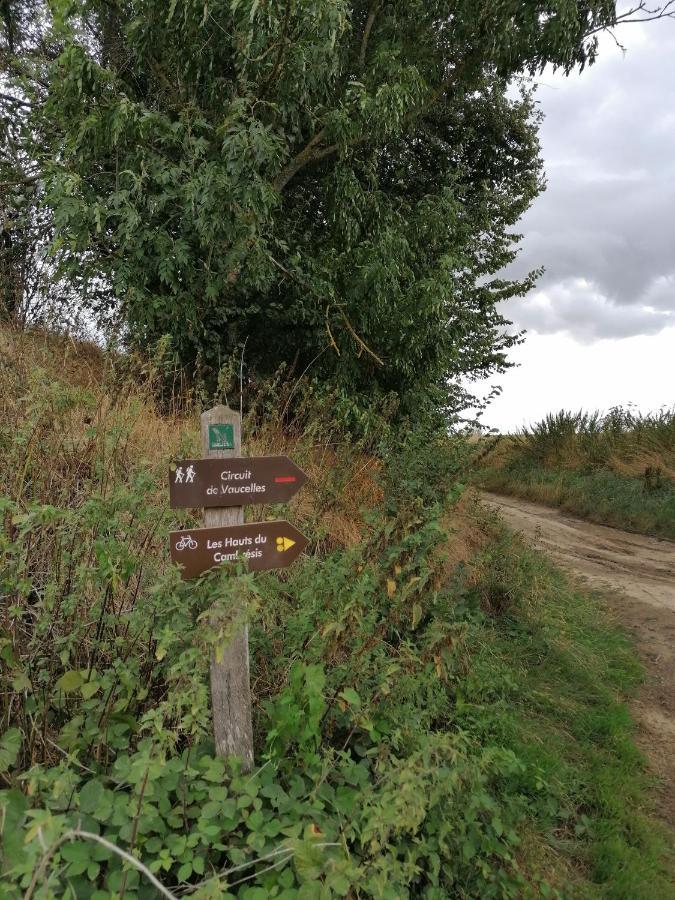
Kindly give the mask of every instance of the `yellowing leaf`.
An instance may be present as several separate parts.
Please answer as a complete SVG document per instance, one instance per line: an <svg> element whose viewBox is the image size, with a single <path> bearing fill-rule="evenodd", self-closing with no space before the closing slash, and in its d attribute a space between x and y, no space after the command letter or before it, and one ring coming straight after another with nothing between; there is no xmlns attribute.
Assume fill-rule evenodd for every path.
<svg viewBox="0 0 675 900"><path fill-rule="evenodd" d="M24 838L24 844L30 843L46 825L50 824L52 816L47 815L46 817L40 818L36 821L33 824L27 831Z"/></svg>
<svg viewBox="0 0 675 900"><path fill-rule="evenodd" d="M390 599L392 598L396 592L396 582L392 579L387 579L386 586L387 584L387 593Z"/></svg>
<svg viewBox="0 0 675 900"><path fill-rule="evenodd" d="M357 708L361 706L361 699L358 693L351 687L347 687L341 692L339 696L348 704Z"/></svg>

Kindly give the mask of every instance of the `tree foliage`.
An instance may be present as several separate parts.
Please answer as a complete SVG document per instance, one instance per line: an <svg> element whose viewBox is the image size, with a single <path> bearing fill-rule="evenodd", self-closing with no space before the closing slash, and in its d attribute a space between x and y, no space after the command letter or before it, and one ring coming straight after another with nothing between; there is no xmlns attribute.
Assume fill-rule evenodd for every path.
<svg viewBox="0 0 675 900"><path fill-rule="evenodd" d="M497 274L514 259L517 236L510 231L543 185L537 138L538 117L531 95L508 88L521 73L534 73L549 64L568 71L594 61L598 32L616 21L615 3L604 0L332 0L141 0L55 0L48 13L36 6L30 19L40 33L34 54L16 50L17 25L27 6L6 0L5 66L30 100L30 157L38 165L43 207L49 211L55 271L68 276L81 303L106 324L123 318L130 342L144 346L168 334L181 362L201 377L214 380L222 361L245 345L251 372L264 375L285 362L302 372L308 366L361 403L393 393L406 413L425 405L441 410L454 404L453 379L501 371L514 340L496 304L530 289L535 273L515 282Z"/></svg>

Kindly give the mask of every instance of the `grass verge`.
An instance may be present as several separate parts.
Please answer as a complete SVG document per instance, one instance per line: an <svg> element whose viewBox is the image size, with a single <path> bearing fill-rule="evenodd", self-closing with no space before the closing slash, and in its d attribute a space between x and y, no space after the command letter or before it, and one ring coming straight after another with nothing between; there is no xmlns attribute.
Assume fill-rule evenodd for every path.
<svg viewBox="0 0 675 900"><path fill-rule="evenodd" d="M675 410L664 409L657 413L643 415L618 407L605 414L562 411L547 415L543 420L518 434L482 441L477 455L481 466L476 479L484 488L563 508L567 511L595 522L637 532L675 540Z"/></svg>
<svg viewBox="0 0 675 900"><path fill-rule="evenodd" d="M598 898L673 897L675 893L669 835L650 818L649 783L633 739L634 728L626 702L643 677L634 648L620 629L613 627L603 596L580 590L542 555L524 547L507 531L485 551L482 563L483 578L479 583L483 607L501 609L498 620L485 620L472 662L474 691L467 714L474 725L484 722L494 741L497 735L551 791L537 806L533 817L539 829L541 858L564 896ZM484 691L486 685L502 685L497 694Z"/></svg>
<svg viewBox="0 0 675 900"><path fill-rule="evenodd" d="M488 490L558 507L570 513L600 524L675 541L675 483L663 482L653 489L645 489L645 479L605 470L582 472L571 470L551 470L539 464L521 463L511 465L507 468L484 468L478 474L479 484Z"/></svg>

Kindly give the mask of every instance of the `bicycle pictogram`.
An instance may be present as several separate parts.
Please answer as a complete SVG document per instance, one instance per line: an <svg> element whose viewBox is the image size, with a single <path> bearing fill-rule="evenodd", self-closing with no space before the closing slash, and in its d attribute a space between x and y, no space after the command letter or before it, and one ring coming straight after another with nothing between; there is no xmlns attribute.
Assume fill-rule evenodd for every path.
<svg viewBox="0 0 675 900"><path fill-rule="evenodd" d="M177 551L181 551L185 549L193 550L197 548L198 544L190 535L183 535L180 539L175 545Z"/></svg>

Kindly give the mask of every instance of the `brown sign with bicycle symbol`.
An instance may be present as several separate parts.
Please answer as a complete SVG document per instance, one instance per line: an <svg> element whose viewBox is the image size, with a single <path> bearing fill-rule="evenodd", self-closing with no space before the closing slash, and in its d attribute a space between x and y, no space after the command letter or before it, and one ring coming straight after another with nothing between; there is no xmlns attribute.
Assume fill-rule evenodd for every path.
<svg viewBox="0 0 675 900"><path fill-rule="evenodd" d="M183 579L195 578L214 567L239 560L247 562L249 570L266 570L286 567L296 560L308 544L308 539L291 524L283 520L278 521L251 523L239 526L189 529L170 532L171 559L181 567Z"/></svg>

